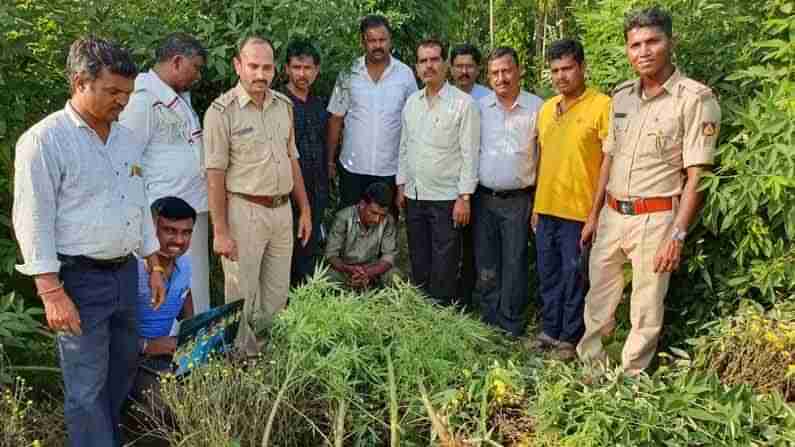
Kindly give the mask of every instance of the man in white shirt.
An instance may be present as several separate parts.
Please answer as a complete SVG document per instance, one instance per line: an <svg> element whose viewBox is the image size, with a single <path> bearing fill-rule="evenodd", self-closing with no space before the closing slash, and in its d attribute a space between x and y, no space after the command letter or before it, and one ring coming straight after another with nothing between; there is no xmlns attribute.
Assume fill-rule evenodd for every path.
<svg viewBox="0 0 795 447"><path fill-rule="evenodd" d="M138 264L132 252L146 257L150 269L151 305L156 310L164 300L163 271L156 254L159 249L150 209L145 197L140 162L143 145L133 132L115 121L131 95L137 69L128 50L102 39L84 38L72 43L67 61L72 96L63 109L48 116L23 134L16 145L13 224L25 264L16 266L19 272L34 277L37 293L42 299L49 328L58 333L57 342L65 390L65 414L69 447L118 447L121 442L119 426L121 411L137 369L138 345L136 311Z"/></svg>
<svg viewBox="0 0 795 447"><path fill-rule="evenodd" d="M417 50L417 72L426 87L409 97L403 112L403 130L400 143L398 178L398 207L405 206L410 259L412 268L412 279L434 300L443 304L449 304L456 300L456 279L460 257L460 229L470 222L470 197L477 185L478 151L480 139L480 123L477 105L469 95L446 82L447 69L443 44L437 40L427 39L419 43Z"/></svg>
<svg viewBox="0 0 795 447"><path fill-rule="evenodd" d="M386 182L394 187L398 164L398 147L400 143L402 110L407 99L417 88L413 72L409 67L391 55L391 32L387 18L371 14L365 17L360 24L361 42L366 54L355 61L350 71L346 70L339 75L327 109L330 113L327 138L329 174L332 179L336 174L338 160L340 171L340 204L342 208L355 204L369 185L376 182ZM337 148L342 134L342 152L337 156ZM344 120L344 136L342 131Z"/></svg>
<svg viewBox="0 0 795 447"><path fill-rule="evenodd" d="M119 119L122 124L131 129L146 142L142 160L142 167L147 197L150 203L161 197L176 196L188 202L197 212L192 243L188 253L191 261L192 277L191 281L194 307L198 314L209 309L209 251L207 183L205 177L201 122L192 106L189 90L201 77L201 68L205 64L207 52L200 42L192 36L184 33L174 33L165 37L155 52L155 66L149 71L138 75L135 81L135 90Z"/></svg>

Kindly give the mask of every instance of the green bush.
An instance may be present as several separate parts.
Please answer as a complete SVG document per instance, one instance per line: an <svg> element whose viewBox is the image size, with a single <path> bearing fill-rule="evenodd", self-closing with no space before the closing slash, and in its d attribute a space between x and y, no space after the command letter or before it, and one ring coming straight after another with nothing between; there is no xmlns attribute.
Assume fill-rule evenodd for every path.
<svg viewBox="0 0 795 447"><path fill-rule="evenodd" d="M565 447L590 447L727 446L791 446L795 441L795 410L776 394L757 397L748 386L725 386L713 375L706 376L684 370L671 370L663 368L651 377L644 375L636 379L628 378L618 371L608 372L601 376L592 376L593 372L560 364L540 370L533 410L540 434L538 445L551 445ZM553 439L553 444L545 444L544 439Z"/></svg>

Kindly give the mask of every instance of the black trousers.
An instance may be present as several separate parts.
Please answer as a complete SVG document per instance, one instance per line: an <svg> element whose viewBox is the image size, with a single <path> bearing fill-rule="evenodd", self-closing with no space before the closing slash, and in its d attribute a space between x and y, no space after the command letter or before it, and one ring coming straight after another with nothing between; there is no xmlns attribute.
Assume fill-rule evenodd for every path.
<svg viewBox="0 0 795 447"><path fill-rule="evenodd" d="M395 176L376 176L353 173L345 169L343 165L337 161L338 174L340 179L340 197L339 210L358 203L364 191L372 184L378 182L383 182L389 184L394 193L396 187L395 182Z"/></svg>
<svg viewBox="0 0 795 447"><path fill-rule="evenodd" d="M525 333L527 322L527 308L529 300L528 282L529 278L529 221L532 208L532 196L529 191L506 197L497 197L479 192L475 194L473 207L475 263L478 274L475 296L480 305L482 319L489 324L499 327L515 336L520 336Z"/></svg>
<svg viewBox="0 0 795 447"><path fill-rule="evenodd" d="M452 215L455 201L432 201L407 199L406 218L409 249L413 281L433 299L442 304L450 304L456 299L457 277L461 248L461 230L454 227Z"/></svg>

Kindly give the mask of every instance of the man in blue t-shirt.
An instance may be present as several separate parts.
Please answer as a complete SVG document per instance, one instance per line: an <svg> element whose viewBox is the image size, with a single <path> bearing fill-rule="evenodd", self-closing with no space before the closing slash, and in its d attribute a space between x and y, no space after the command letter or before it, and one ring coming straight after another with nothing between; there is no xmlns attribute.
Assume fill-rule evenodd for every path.
<svg viewBox="0 0 795 447"><path fill-rule="evenodd" d="M149 273L150 269L144 260L139 260L138 273L138 296L137 305L139 348L141 359L138 373L130 395L134 400L148 407L163 409L158 390L159 383L157 372L169 369L177 346L176 337L171 335L176 319L182 320L193 317L193 307L190 289L191 271L190 256L182 256L189 248L194 225L196 220L196 211L185 201L176 197L170 196L161 198L152 203L151 208L157 235L160 245L160 251L155 255L160 259L156 269L161 271L166 286L166 297L160 307L153 307L149 285Z"/></svg>

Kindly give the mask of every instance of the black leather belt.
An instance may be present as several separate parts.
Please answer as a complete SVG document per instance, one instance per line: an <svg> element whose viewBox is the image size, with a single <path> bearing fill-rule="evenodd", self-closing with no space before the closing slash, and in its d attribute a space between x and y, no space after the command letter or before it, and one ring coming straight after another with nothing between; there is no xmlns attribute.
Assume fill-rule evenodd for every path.
<svg viewBox="0 0 795 447"><path fill-rule="evenodd" d="M530 193L534 190L534 186L530 186L525 188L520 189L506 190L497 191L480 185L478 185L477 190L478 193L488 195L493 197L502 198L508 198L516 196Z"/></svg>
<svg viewBox="0 0 795 447"><path fill-rule="evenodd" d="M134 258L133 254L128 254L120 257L108 259L98 259L80 255L70 255L58 254L57 257L64 267L80 267L101 270L117 270L121 268Z"/></svg>

